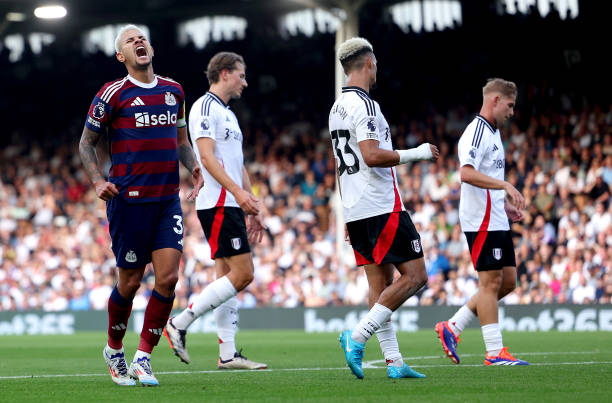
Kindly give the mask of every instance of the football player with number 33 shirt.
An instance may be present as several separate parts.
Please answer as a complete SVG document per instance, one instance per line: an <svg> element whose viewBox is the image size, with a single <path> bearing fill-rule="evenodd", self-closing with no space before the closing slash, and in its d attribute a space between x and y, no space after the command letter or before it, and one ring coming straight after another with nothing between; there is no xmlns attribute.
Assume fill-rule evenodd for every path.
<svg viewBox="0 0 612 403"><path fill-rule="evenodd" d="M329 118L329 129L336 160L339 185L348 234L358 266L364 266L369 285L369 302L370 310L353 329L342 332L339 340L349 367L356 378L363 378L362 359L366 341L376 332L387 363L387 373L390 378L420 378L425 377L403 363L396 336L390 318L392 313L427 283L427 277L420 238L400 198L395 166L413 161L438 159L439 152L436 146L426 143L414 149L402 150L393 150L389 128L377 102L371 99L369 92L376 82L377 61L370 43L362 38L352 38L339 46L338 57L348 78L346 86L332 107ZM401 275L394 281L394 272L396 268Z"/></svg>

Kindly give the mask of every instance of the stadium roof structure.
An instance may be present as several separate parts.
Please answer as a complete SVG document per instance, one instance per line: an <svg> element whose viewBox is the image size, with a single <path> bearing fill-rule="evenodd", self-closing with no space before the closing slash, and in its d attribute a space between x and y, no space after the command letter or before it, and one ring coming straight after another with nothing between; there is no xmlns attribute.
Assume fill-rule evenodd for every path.
<svg viewBox="0 0 612 403"><path fill-rule="evenodd" d="M41 5L40 0L0 0L0 35L43 31L52 33L60 31L79 32L98 26L112 23L129 22L151 25L158 23L176 23L199 16L216 15L232 15L245 18L254 26L261 24L272 24L282 15L307 8L318 7L329 10L336 8L351 8L375 1L380 6L392 5L400 0L223 0L219 1L187 0L176 1L172 0L106 0L98 1L64 0L50 1L45 4L56 4L64 6L68 12L67 16L60 20L42 20L35 17L33 12L35 8ZM22 13L24 21L9 21L5 16L9 13Z"/></svg>

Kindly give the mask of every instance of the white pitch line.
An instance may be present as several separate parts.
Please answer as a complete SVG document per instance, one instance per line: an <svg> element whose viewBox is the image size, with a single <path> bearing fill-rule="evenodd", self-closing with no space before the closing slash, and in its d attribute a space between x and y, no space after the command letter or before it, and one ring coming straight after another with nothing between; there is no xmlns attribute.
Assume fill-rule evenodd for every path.
<svg viewBox="0 0 612 403"><path fill-rule="evenodd" d="M519 356L519 355L532 356L562 355L590 354L598 354L602 351L588 351L586 352L529 352L513 353ZM437 359L447 359L447 355L435 355L433 356L421 356L403 357L403 360L410 362L414 360ZM378 368L384 368L384 366L378 366L378 364L384 364L386 360L371 360L363 363L363 368L369 368L367 369ZM480 357L484 354L461 354L461 358L466 357Z"/></svg>
<svg viewBox="0 0 612 403"><path fill-rule="evenodd" d="M190 371L156 371L156 375L194 374L219 374L235 372L247 373L268 372L281 372L304 371L327 371L348 370L348 367L332 368L316 368L292 368L270 369L248 371L242 370L212 370ZM9 376L0 376L0 380L19 379L61 378L68 377L93 377L108 376L108 373L100 373L96 374L51 374L31 375ZM545 366L568 365L605 365L612 364L612 361L588 361L584 362L572 362L550 363L531 363L530 366ZM469 367L483 367L483 364L460 364L459 366L451 364L435 365L412 365L413 368L446 368ZM385 369L378 367L373 367L369 368L363 367L367 369Z"/></svg>

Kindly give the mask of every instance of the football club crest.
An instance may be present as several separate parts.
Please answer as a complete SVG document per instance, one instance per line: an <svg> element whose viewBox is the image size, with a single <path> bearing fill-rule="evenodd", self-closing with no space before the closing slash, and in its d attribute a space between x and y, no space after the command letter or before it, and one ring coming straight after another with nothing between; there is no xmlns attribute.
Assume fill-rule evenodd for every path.
<svg viewBox="0 0 612 403"><path fill-rule="evenodd" d="M167 91L165 94L165 102L168 106L172 106L176 105L177 102L175 97L171 92Z"/></svg>
<svg viewBox="0 0 612 403"><path fill-rule="evenodd" d="M105 114L105 110L104 103L102 102L98 102L96 106L94 107L92 112L94 118L99 120L103 118Z"/></svg>
<svg viewBox="0 0 612 403"><path fill-rule="evenodd" d="M239 238L232 238L231 241L232 246L235 250L239 250L241 246L241 239Z"/></svg>
<svg viewBox="0 0 612 403"><path fill-rule="evenodd" d="M500 260L502 256L502 249L500 248L493 248L493 256L496 260Z"/></svg>
<svg viewBox="0 0 612 403"><path fill-rule="evenodd" d="M418 240L413 240L411 241L412 247L414 251L414 252L418 253L421 251L421 247L420 240L416 239Z"/></svg>
<svg viewBox="0 0 612 403"><path fill-rule="evenodd" d="M130 263L134 263L137 261L137 257L134 251L133 250L129 250L126 255L125 258L126 261Z"/></svg>

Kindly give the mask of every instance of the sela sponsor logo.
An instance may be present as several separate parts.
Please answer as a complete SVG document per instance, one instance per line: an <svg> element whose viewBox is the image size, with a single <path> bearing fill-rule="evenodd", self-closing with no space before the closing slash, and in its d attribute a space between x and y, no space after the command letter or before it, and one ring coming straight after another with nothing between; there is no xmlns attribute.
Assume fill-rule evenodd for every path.
<svg viewBox="0 0 612 403"><path fill-rule="evenodd" d="M105 107L103 102L98 102L96 106L94 106L92 113L94 118L99 120L103 118L105 114Z"/></svg>
<svg viewBox="0 0 612 403"><path fill-rule="evenodd" d="M171 92L167 91L165 94L165 101L166 105L171 106L173 106L177 104L176 98L175 97Z"/></svg>
<svg viewBox="0 0 612 403"><path fill-rule="evenodd" d="M101 127L100 122L94 119L90 116L87 117L87 122L93 126L99 128Z"/></svg>
<svg viewBox="0 0 612 403"><path fill-rule="evenodd" d="M239 238L232 238L231 241L232 246L235 250L239 250L241 246L241 239Z"/></svg>
<svg viewBox="0 0 612 403"><path fill-rule="evenodd" d="M418 253L421 251L421 247L420 240L416 239L418 240L412 240L411 242L413 250L417 253Z"/></svg>
<svg viewBox="0 0 612 403"><path fill-rule="evenodd" d="M150 114L147 112L137 113L133 114L136 121L134 126L138 127L160 126L167 125L176 125L177 121L177 113L171 113L168 111L164 114Z"/></svg>
<svg viewBox="0 0 612 403"><path fill-rule="evenodd" d="M502 256L502 249L500 248L493 248L492 253L493 251L493 256L496 260L500 260Z"/></svg>
<svg viewBox="0 0 612 403"><path fill-rule="evenodd" d="M125 260L130 263L134 263L137 261L137 257L134 251L130 250L131 251L128 251L125 257Z"/></svg>

